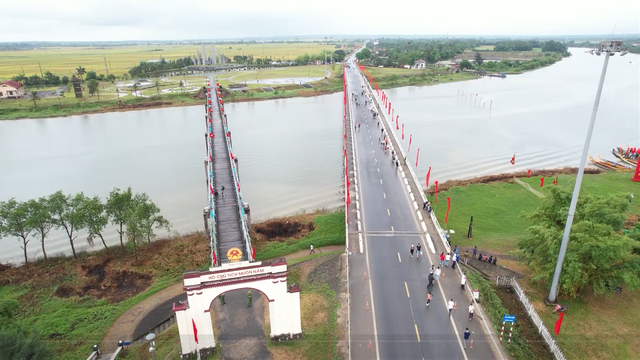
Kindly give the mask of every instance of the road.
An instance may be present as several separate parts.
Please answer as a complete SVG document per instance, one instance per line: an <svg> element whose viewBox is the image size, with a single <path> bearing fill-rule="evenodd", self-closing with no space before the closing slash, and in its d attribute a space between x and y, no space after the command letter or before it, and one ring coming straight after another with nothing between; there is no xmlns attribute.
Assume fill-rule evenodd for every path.
<svg viewBox="0 0 640 360"><path fill-rule="evenodd" d="M346 71L355 147L355 159L357 170L365 254L370 280L371 311L364 313L373 317L376 342L371 350L355 345L367 331L358 328L358 321L354 319L352 323L353 358L406 359L496 359L478 318L468 321L469 296L460 289L460 279L457 271L448 267L443 270L445 276L433 289L433 299L429 307L425 305L427 278L431 264L437 264L437 254L430 250L422 229L417 221L412 204L403 184L400 172L392 162L390 151L385 153L380 144L381 127L373 117L368 105L362 106L364 98L361 94L364 82L358 71L352 67ZM462 335L466 327L470 328L474 342L473 349L463 349ZM409 255L410 244L422 243L423 256L418 259ZM456 302L457 308L449 318L447 307L447 302L451 297ZM356 303L354 297L352 316L356 315L362 304ZM351 97L352 90L356 92L360 106L356 106ZM356 291L352 282L352 293Z"/></svg>

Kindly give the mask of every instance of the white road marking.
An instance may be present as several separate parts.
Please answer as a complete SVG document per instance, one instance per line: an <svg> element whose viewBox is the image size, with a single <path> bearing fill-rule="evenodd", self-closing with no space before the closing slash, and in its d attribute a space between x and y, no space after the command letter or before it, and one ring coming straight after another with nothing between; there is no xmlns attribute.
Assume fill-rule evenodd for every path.
<svg viewBox="0 0 640 360"><path fill-rule="evenodd" d="M386 193L383 192L383 196L386 200Z"/></svg>
<svg viewBox="0 0 640 360"><path fill-rule="evenodd" d="M387 211L389 216L390 216L390 212L388 208Z"/></svg>
<svg viewBox="0 0 640 360"><path fill-rule="evenodd" d="M383 184L382 178L381 180L380 178L380 183Z"/></svg>
<svg viewBox="0 0 640 360"><path fill-rule="evenodd" d="M398 258L399 262L401 262L401 258L399 252L396 254L398 254Z"/></svg>
<svg viewBox="0 0 640 360"><path fill-rule="evenodd" d="M377 171L380 172L379 168L377 168Z"/></svg>
<svg viewBox="0 0 640 360"><path fill-rule="evenodd" d="M410 296L407 283L406 282L405 280L405 286L408 299L409 297L410 299Z"/></svg>

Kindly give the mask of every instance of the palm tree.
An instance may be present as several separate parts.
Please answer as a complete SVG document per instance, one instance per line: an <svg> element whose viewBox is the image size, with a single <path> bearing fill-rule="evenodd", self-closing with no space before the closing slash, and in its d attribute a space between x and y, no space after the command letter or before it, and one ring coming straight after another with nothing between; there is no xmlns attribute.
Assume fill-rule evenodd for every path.
<svg viewBox="0 0 640 360"><path fill-rule="evenodd" d="M160 95L159 93L160 83L158 79L156 79L155 84L154 84L157 90L157 94Z"/></svg>
<svg viewBox="0 0 640 360"><path fill-rule="evenodd" d="M133 86L133 95L136 96L137 96L137 91L138 87L137 83L134 83Z"/></svg>
<svg viewBox="0 0 640 360"><path fill-rule="evenodd" d="M82 76L86 74L86 70L82 66L78 66L76 69L76 73L82 80Z"/></svg>
<svg viewBox="0 0 640 360"><path fill-rule="evenodd" d="M37 105L36 101L40 99L40 98L37 91L31 91L30 95L34 103L34 106L38 106Z"/></svg>

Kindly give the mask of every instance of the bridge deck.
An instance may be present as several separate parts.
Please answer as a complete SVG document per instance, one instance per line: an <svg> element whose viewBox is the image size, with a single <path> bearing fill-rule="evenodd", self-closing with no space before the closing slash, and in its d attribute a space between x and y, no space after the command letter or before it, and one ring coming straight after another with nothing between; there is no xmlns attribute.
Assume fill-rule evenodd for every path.
<svg viewBox="0 0 640 360"><path fill-rule="evenodd" d="M243 254L241 260L248 260L243 237L242 228L232 170L223 122L219 109L219 105L215 96L215 91L213 91L212 112L212 127L214 135L213 139L209 139L213 152L214 187L218 194L215 198L216 228L220 261L227 260L226 255L228 250L235 247L239 248ZM224 193L220 190L222 186L226 187Z"/></svg>

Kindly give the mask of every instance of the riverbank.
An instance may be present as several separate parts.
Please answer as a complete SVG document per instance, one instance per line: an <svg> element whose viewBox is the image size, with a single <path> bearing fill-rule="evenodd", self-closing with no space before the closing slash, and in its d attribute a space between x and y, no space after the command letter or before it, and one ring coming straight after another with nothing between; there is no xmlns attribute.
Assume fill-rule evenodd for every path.
<svg viewBox="0 0 640 360"><path fill-rule="evenodd" d="M36 328L42 338L54 352L56 358L85 358L92 345L101 342L113 322L130 308L180 280L184 271L195 269L207 269L209 262L209 239L202 233L195 233L185 236L156 241L139 247L137 260L129 248L124 254L116 247L110 249L110 256L103 251L82 254L77 260L69 258L58 258L14 268L4 266L0 268L0 302L13 301L18 305L14 315L18 322L30 328ZM303 215L278 220L299 225L299 229L307 231L290 231L288 237L271 241L261 247L256 246L256 255L282 243L293 249L297 241L305 244L311 238L330 245L344 245L344 212ZM341 237L336 235L339 229L326 228L342 221ZM313 230L309 230L309 223L313 223ZM255 224L254 229L261 225Z"/></svg>
<svg viewBox="0 0 640 360"><path fill-rule="evenodd" d="M447 228L455 231L451 234L451 243L463 251L472 249L476 245L479 253L498 257L496 270L505 267L522 275L518 280L551 333L558 318L543 301L548 294L548 284L529 280L536 274L518 258L517 243L525 237L525 230L534 223L524 216L538 209L544 199L537 196L522 185L513 181L513 173L466 180L462 182L451 182L445 191L438 189L439 205L435 209L439 219L444 219L447 211L446 198L450 198L451 206L449 212ZM567 297L559 298L560 303L570 305L560 335L555 338L568 359L595 359L606 358L633 359L634 350L640 343L633 330L640 327L640 318L627 316L640 310L640 290L625 290L620 294L595 296L591 291L585 291L575 298ZM630 173L603 172L585 175L582 186L581 195L627 194L639 192L639 184L630 180ZM574 170L569 169L547 170L527 178L525 173L518 173L519 180L547 197L555 186L571 192L575 182ZM626 213L627 219L624 228L632 232L640 210L640 202L632 200ZM519 302L508 299L509 294L498 294L507 309L518 308ZM473 238L467 238L470 216L473 216ZM491 317L495 324L503 314L497 312ZM546 178L543 187L539 187L542 175ZM434 204L434 196L432 192L427 198ZM552 185L557 175L558 185Z"/></svg>

